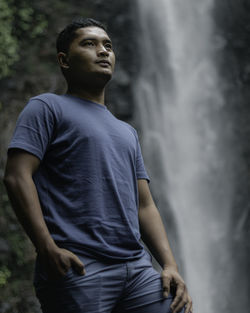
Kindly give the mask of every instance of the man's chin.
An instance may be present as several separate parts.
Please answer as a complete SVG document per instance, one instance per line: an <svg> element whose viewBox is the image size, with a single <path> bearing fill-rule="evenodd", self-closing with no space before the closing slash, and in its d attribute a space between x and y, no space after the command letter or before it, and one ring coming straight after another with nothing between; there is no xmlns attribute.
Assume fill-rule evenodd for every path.
<svg viewBox="0 0 250 313"><path fill-rule="evenodd" d="M109 82L111 80L112 76L112 72L110 71L100 71L96 72L93 76L94 76L93 78L97 81L101 81L99 82L103 81L104 84L105 82L105 84Z"/></svg>
<svg viewBox="0 0 250 313"><path fill-rule="evenodd" d="M101 69L101 70L96 72L97 76L98 74L102 75L105 75L111 78L113 73L112 74L112 70L109 68L105 68Z"/></svg>
<svg viewBox="0 0 250 313"><path fill-rule="evenodd" d="M111 80L112 76L112 72L110 71L97 71L93 72L89 72L87 75L84 72L82 76L79 72L79 75L77 76L73 76L71 80L68 80L73 84L89 86L91 88L96 87L100 88L104 88L107 83Z"/></svg>

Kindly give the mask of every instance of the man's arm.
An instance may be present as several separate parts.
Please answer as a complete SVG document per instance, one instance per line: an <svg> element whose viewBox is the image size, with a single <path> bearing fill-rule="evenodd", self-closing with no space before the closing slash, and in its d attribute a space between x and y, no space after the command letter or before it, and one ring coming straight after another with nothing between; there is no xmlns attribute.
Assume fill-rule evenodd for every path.
<svg viewBox="0 0 250 313"><path fill-rule="evenodd" d="M5 171L4 182L13 208L20 222L33 243L45 266L50 276L66 275L65 274L72 265L80 274L84 274L84 268L82 263L76 255L65 249L59 248L55 243L49 232L43 216L36 187L32 177L35 172L38 168L40 164L40 160L35 156L21 149L11 149L9 152Z"/></svg>
<svg viewBox="0 0 250 313"><path fill-rule="evenodd" d="M178 268L171 250L167 236L158 210L156 207L151 195L147 181L143 179L138 179L139 203L139 220L142 239L150 250L163 269L162 274L163 288L164 296L167 297L170 290L170 285L174 285L176 288L176 295L171 307L174 313L178 312L186 305L185 313L188 313L192 311L192 301L187 291L187 289L183 280L178 272Z"/></svg>

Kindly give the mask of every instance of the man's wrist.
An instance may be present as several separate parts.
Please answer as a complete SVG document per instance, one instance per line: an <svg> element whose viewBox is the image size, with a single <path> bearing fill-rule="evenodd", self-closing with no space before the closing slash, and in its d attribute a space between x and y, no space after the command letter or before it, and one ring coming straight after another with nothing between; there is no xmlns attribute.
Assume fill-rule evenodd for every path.
<svg viewBox="0 0 250 313"><path fill-rule="evenodd" d="M54 241L52 237L49 235L47 235L39 240L39 242L37 242L36 249L38 254L43 254L48 252L56 248L57 248L57 246Z"/></svg>
<svg viewBox="0 0 250 313"><path fill-rule="evenodd" d="M163 270L167 270L171 269L177 271L178 273L178 267L176 263L172 264L166 263L162 266Z"/></svg>

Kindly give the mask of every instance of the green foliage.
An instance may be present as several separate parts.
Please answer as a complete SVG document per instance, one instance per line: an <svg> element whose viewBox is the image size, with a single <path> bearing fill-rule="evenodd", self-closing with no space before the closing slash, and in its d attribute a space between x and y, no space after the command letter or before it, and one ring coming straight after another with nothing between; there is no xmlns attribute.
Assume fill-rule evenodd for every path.
<svg viewBox="0 0 250 313"><path fill-rule="evenodd" d="M19 1L9 0L0 0L0 25L1 23L0 32L0 79L10 75L13 69L13 65L21 58L21 52L25 45L25 43L42 35L47 27L47 20L45 14L42 13L35 9L35 2L30 0L23 0Z"/></svg>
<svg viewBox="0 0 250 313"><path fill-rule="evenodd" d="M17 1L17 8L15 11L15 18L14 31L17 37L21 40L25 37L26 41L28 41L35 38L40 35L42 35L45 29L47 28L48 24L45 14L42 13L35 9L34 3L30 0L25 0L19 1L21 0Z"/></svg>
<svg viewBox="0 0 250 313"><path fill-rule="evenodd" d="M25 264L27 260L27 243L23 235L22 236L23 232L22 233L16 232L12 232L14 233L10 233L8 237L8 241L13 252L15 256L16 262L18 266L21 266Z"/></svg>
<svg viewBox="0 0 250 313"><path fill-rule="evenodd" d="M5 232L9 232L9 225L14 222L16 222L16 218L10 204L6 191L2 182L0 182L0 195L1 193L0 202L0 215L3 219L2 223L0 220L0 236L3 235L3 236L7 233Z"/></svg>
<svg viewBox="0 0 250 313"><path fill-rule="evenodd" d="M9 277L11 276L11 272L10 271L7 267L8 266L1 266L0 269L0 288L5 286Z"/></svg>
<svg viewBox="0 0 250 313"><path fill-rule="evenodd" d="M7 241L11 251L11 255L9 257L8 264L11 264L13 258L16 266L21 267L25 265L30 262L31 258L30 249L32 246L24 232L22 228L17 221L17 219L11 206L3 184L0 181L0 191L1 195L0 200L0 214L1 218L0 227L0 237L4 237Z"/></svg>
<svg viewBox="0 0 250 313"><path fill-rule="evenodd" d="M0 78L7 76L11 73L11 66L17 61L19 57L17 52L18 50L18 43L16 39L12 34L12 28L14 16L14 11L12 7L7 4L12 2L5 0L0 0L0 21L1 25L0 30L0 43L1 41L0 50Z"/></svg>
<svg viewBox="0 0 250 313"><path fill-rule="evenodd" d="M10 310L2 312L17 312L34 313L34 307L28 309L30 305L35 305L29 303L30 299L35 297L32 287L32 281L34 258L35 256L33 247L18 222L7 196L6 191L0 179L0 236L7 244L9 248L5 253L0 255L0 312L2 309L1 304L8 303Z"/></svg>
<svg viewBox="0 0 250 313"><path fill-rule="evenodd" d="M32 29L30 34L31 38L35 38L40 35L43 34L44 30L47 28L48 24L47 20L45 20L44 16L41 14L39 14L36 19L36 25L34 25L33 29Z"/></svg>

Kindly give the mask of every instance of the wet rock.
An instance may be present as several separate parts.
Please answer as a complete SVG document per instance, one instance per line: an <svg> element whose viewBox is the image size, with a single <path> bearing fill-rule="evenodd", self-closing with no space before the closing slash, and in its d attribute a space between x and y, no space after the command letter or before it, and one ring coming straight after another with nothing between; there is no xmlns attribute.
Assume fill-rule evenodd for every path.
<svg viewBox="0 0 250 313"><path fill-rule="evenodd" d="M6 258L10 252L10 248L7 242L8 241L3 238L0 238L0 261Z"/></svg>

